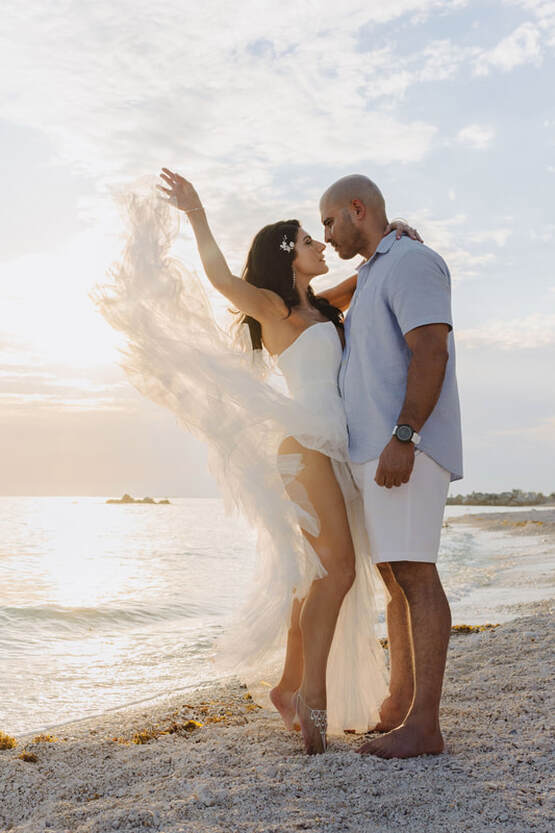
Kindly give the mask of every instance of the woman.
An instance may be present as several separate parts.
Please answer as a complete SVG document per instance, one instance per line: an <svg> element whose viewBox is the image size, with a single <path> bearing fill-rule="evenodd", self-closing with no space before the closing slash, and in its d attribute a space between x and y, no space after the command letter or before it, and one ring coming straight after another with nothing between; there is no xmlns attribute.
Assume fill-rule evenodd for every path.
<svg viewBox="0 0 555 833"><path fill-rule="evenodd" d="M292 397L284 397L253 376L226 345L213 346L222 336L210 321L198 284L191 289L198 314L191 317L183 300L183 286L176 281L177 262L166 257L174 233L151 201L128 203L134 229L122 265L114 271L117 298L101 297L102 313L131 339L125 368L136 386L152 398L174 409L186 426L208 441L220 465L220 483L258 527L262 566L240 627L224 638L221 651L240 668L238 645L250 652L250 662L260 680L261 668L287 628L286 658L280 680L269 695L288 728L300 726L307 754L325 752L328 698L334 704L332 729L367 729L376 714L386 690L383 657L373 634L375 616L373 578L357 496L347 471L347 437L345 419L336 381L343 343L342 312L325 298L315 296L309 285L312 278L327 272L323 244L313 240L295 220L264 227L253 240L242 279L233 276L210 231L203 206L192 184L164 167L160 189L190 220L208 280L239 310L250 333L253 350L260 356L264 347L285 376ZM270 470L269 462L276 453L289 501ZM346 307L356 282L351 278L336 290ZM178 324L172 305L183 313ZM159 324L173 315L174 325ZM329 673L328 660L333 661L334 673ZM174 337L178 326L183 338ZM152 294L153 282L161 288ZM181 325L186 315L190 326Z"/></svg>

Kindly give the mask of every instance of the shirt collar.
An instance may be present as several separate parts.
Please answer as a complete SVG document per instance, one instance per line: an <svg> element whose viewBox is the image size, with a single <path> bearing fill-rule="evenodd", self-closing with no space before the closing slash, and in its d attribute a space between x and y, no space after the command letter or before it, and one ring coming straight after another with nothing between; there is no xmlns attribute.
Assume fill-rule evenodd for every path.
<svg viewBox="0 0 555 833"><path fill-rule="evenodd" d="M355 267L357 272L372 261L376 255L388 253L396 240L396 231L394 230L381 239L373 255L368 260L364 260Z"/></svg>
<svg viewBox="0 0 555 833"><path fill-rule="evenodd" d="M383 236L376 250L375 254L383 254L389 252L396 239L396 231L394 230L384 237Z"/></svg>

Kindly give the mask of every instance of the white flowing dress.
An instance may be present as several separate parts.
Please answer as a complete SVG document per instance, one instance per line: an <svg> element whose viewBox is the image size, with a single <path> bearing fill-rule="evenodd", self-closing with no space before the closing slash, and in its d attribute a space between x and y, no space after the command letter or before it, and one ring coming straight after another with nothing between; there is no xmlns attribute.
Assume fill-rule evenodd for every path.
<svg viewBox="0 0 555 833"><path fill-rule="evenodd" d="M247 682L255 699L266 705L269 687L276 684L283 660L293 598L304 598L312 582L327 573L302 530L317 536L320 522L295 476L302 466L299 454L278 455L278 446L287 435L329 456L344 496L356 555L356 578L341 607L328 662L327 682L329 733L351 729L363 732L378 719L378 711L387 689L384 654L376 635L376 572L371 562L360 496L349 472L346 418L336 382L343 348L333 322L321 322L309 327L278 357L276 369L284 375L289 396L270 383L265 363L217 326L200 280L169 252L180 227L177 211L159 199L150 182L119 197L130 232L121 260L109 270L114 283L97 287L91 295L104 317L127 338L122 365L133 385L147 397L171 410L185 428L207 444L211 471L218 481L227 509L238 511L258 533L255 575L244 576L250 586L247 599L215 647L217 668L234 671Z"/></svg>

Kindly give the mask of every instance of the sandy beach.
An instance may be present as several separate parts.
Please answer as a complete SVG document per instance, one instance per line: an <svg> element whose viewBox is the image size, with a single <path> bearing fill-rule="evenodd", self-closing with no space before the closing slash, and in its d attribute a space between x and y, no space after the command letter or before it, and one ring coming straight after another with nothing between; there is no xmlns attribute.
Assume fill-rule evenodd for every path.
<svg viewBox="0 0 555 833"><path fill-rule="evenodd" d="M18 736L16 748L0 750L0 829L29 833L103 833L110 830L211 833L218 831L255 831L259 833L285 833L289 831L388 833L402 829L430 833L449 831L543 833L553 828L548 789L553 770L549 732L552 712L553 649L550 637L550 600L512 605L511 619L491 629L451 637L442 713L447 749L443 755L403 761L384 761L355 754L362 736L331 737L327 755L309 758L303 754L299 736L284 731L277 716L258 708L240 682L197 689L51 729L47 736ZM536 535L542 564L539 571L528 570L526 564L510 565L523 582L543 582L548 596L555 553L555 510L527 511L455 519L449 523L469 523L498 535ZM531 568L534 556L528 547L525 556Z"/></svg>
<svg viewBox="0 0 555 833"><path fill-rule="evenodd" d="M521 535L539 535L550 540L555 539L555 508L548 507L540 509L529 508L516 512L496 512L492 514L469 514L450 520L449 523L456 524L465 524L492 532L508 532Z"/></svg>

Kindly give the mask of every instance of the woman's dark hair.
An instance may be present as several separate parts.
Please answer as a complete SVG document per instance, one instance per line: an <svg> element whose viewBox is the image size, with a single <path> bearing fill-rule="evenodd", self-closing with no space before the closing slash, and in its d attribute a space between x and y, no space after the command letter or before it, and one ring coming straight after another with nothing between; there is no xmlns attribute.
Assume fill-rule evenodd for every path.
<svg viewBox="0 0 555 833"><path fill-rule="evenodd" d="M291 314L292 309L300 303L300 295L293 281L294 249L281 248L283 243L296 243L300 225L299 220L286 220L265 226L254 237L242 275L243 280L257 287L271 290L281 297ZM341 311L329 303L325 298L316 296L309 286L306 294L310 303L337 326L343 326L343 316ZM244 313L239 320L239 325L246 324L249 329L253 350L262 350L262 330L260 322Z"/></svg>

